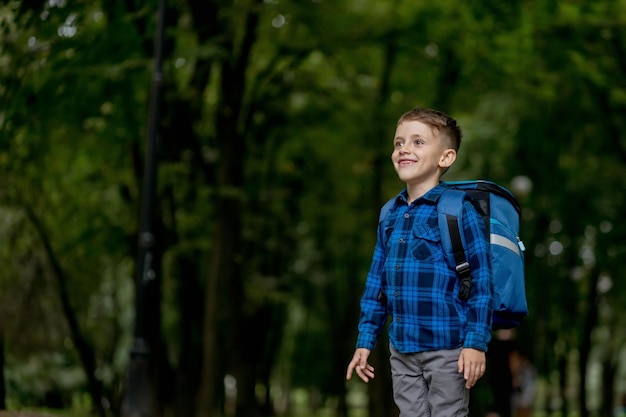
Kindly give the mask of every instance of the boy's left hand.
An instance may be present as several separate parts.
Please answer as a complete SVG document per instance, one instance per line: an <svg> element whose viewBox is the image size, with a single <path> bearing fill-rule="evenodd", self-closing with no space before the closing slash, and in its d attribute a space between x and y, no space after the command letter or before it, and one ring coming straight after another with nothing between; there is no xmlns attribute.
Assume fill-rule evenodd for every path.
<svg viewBox="0 0 626 417"><path fill-rule="evenodd" d="M461 352L458 361L458 373L464 373L464 378L466 381L466 388L468 389L474 386L480 377L482 377L486 369L486 357L485 352L476 349L468 348L464 348Z"/></svg>

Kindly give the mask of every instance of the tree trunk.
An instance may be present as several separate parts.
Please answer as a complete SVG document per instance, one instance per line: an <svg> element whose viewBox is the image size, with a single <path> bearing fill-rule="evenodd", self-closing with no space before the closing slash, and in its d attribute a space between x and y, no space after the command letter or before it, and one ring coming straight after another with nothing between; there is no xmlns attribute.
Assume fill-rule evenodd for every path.
<svg viewBox="0 0 626 417"><path fill-rule="evenodd" d="M216 218L221 219L216 224L214 238L214 244L211 257L209 274L205 291L202 345L202 361L200 383L196 403L196 417L204 417L213 415L218 409L217 393L219 389L217 385L224 375L219 371L217 360L218 344L223 344L225 340L219 340L218 330L219 326L218 313L225 303L233 300L226 299L223 288L223 283L240 278L233 274L232 265L235 254L235 246L234 236L239 230L238 216L233 216L234 211L228 209L232 206L237 207L236 203L227 201L221 198L217 205ZM222 299L226 302L218 304Z"/></svg>
<svg viewBox="0 0 626 417"><path fill-rule="evenodd" d="M175 378L176 383L174 389L176 394L174 406L175 415L179 417L194 417L194 396L200 380L200 370L198 366L201 357L200 342L203 305L202 289L199 282L198 259L201 259L201 253L194 252L181 254L176 262L177 268L175 275L178 279L177 294L180 321L180 348L178 358L178 366Z"/></svg>
<svg viewBox="0 0 626 417"><path fill-rule="evenodd" d="M610 417L614 416L615 386L615 381L617 373L617 367L612 358L612 352L609 352L602 362L602 400L600 414L601 417Z"/></svg>
<svg viewBox="0 0 626 417"><path fill-rule="evenodd" d="M5 347L4 328L4 324L0 319L0 410L6 410L6 387L4 374L5 364Z"/></svg>
<svg viewBox="0 0 626 417"><path fill-rule="evenodd" d="M244 33L239 48L235 48L234 39L225 39L221 47L232 55L221 66L220 98L216 123L216 136L220 141L219 145L220 155L218 175L218 192L216 208L216 228L210 276L206 290L202 379L198 402L197 417L209 415L216 407L215 395L216 355L218 312L223 313L226 332L225 346L230 358L226 362L232 365L237 384L237 399L236 416L254 417L257 412L255 390L256 376L254 372L254 359L245 354L240 343L242 334L246 332L246 324L244 320L243 265L244 253L241 233L243 198L243 172L247 148L243 134L239 129L246 83L245 76L252 46L256 40L260 0L255 0L249 9L244 26Z"/></svg>
<svg viewBox="0 0 626 417"><path fill-rule="evenodd" d="M568 352L567 348L564 352L560 352L557 361L557 368L559 377L558 380L558 394L561 400L560 412L562 416L569 416L569 405L567 399L567 389L568 373L567 358Z"/></svg>
<svg viewBox="0 0 626 417"><path fill-rule="evenodd" d="M587 405L586 395L587 387L587 368L592 346L592 333L597 323L598 315L598 306L597 302L598 298L597 287L599 276L599 271L595 268L590 271L589 281L586 296L586 314L584 318L584 325L579 348L580 356L578 369L579 371L579 411L581 417L589 417L589 412Z"/></svg>
<svg viewBox="0 0 626 417"><path fill-rule="evenodd" d="M361 270L360 261L356 256L349 256L348 259L337 259L342 265L341 271L345 271L342 275L346 282L341 286L344 290L340 291L336 287L329 287L326 296L329 301L329 319L334 320L334 324L330 326L331 338L331 370L345 370L354 352L354 339L346 336L356 334L355 326L358 322L359 296L360 292L354 290L362 285L362 279L353 272ZM338 397L336 412L337 417L348 417L347 390L344 372L334 372L330 385L329 393ZM354 241L348 244L356 248L358 242ZM356 253L356 249L345 251L351 254Z"/></svg>
<svg viewBox="0 0 626 417"><path fill-rule="evenodd" d="M67 322L70 331L70 335L81 361L88 382L89 390L94 410L101 417L105 417L105 411L102 405L103 395L103 389L101 381L97 379L95 375L96 367L96 361L94 349L81 331L76 314L71 304L70 298L67 286L67 279L50 241L49 237L40 220L30 208L26 208L26 213L28 218L35 229L43 245L57 283L56 287L64 316Z"/></svg>
<svg viewBox="0 0 626 417"><path fill-rule="evenodd" d="M512 340L503 339L495 337L489 345L487 353L487 371L490 389L492 394L492 402L490 405L490 411L495 411L501 417L511 417L512 412L511 401L512 389L513 391L511 370L509 364L509 357L514 347Z"/></svg>
<svg viewBox="0 0 626 417"><path fill-rule="evenodd" d="M370 362L376 371L376 378L372 379L368 384L369 402L369 417L390 417L398 415L398 410L394 403L391 379L391 374L389 358L389 352L387 338L380 336L377 347L373 350L370 356Z"/></svg>

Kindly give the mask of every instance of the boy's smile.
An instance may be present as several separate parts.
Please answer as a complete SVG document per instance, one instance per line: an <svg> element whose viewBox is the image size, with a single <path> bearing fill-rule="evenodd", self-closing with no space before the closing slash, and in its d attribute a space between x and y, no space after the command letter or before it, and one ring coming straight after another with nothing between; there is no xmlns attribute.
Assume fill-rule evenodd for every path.
<svg viewBox="0 0 626 417"><path fill-rule="evenodd" d="M444 169L450 166L454 159L450 157L450 151L455 154L453 150L445 149L443 142L439 136L439 132L433 129L428 125L418 121L404 121L397 126L394 139L394 150L391 156L394 167L400 179L406 183L410 194L415 199L439 183L440 177Z"/></svg>
<svg viewBox="0 0 626 417"><path fill-rule="evenodd" d="M399 166L402 167L408 166L417 163L417 161L412 159L402 158L400 158L398 162Z"/></svg>

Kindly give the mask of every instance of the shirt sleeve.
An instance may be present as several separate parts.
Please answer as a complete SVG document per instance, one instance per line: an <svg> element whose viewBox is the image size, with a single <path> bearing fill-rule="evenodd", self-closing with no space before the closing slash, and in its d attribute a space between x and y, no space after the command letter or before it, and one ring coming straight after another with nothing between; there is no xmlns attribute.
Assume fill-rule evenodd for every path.
<svg viewBox="0 0 626 417"><path fill-rule="evenodd" d="M385 259L385 254L382 245L382 238L379 224L378 236L364 290L360 301L361 310L360 319L358 327L359 334L357 339L356 348L365 348L373 351L376 341L385 324L387 316L386 304L382 292L382 272Z"/></svg>
<svg viewBox="0 0 626 417"><path fill-rule="evenodd" d="M471 295L468 301L466 332L464 347L478 349L486 352L488 344L491 338L491 334L493 303L493 284L490 271L489 250L489 244L484 221L470 202L466 200L464 204L462 221L466 243L466 254L470 267L472 279Z"/></svg>

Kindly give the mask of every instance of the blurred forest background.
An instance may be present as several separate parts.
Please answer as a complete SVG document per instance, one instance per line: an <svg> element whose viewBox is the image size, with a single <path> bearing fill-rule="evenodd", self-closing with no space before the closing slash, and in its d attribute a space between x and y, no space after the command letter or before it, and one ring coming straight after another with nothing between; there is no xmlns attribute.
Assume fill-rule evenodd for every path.
<svg viewBox="0 0 626 417"><path fill-rule="evenodd" d="M523 207L522 239L526 245L527 287L531 314L517 332L517 345L539 372L534 415L612 416L626 390L626 265L626 192L626 0L438 0L168 0L166 6L156 202L153 206L156 237L155 272L147 287L145 306L152 388L159 415L180 417L229 416L352 416L384 417L394 415L383 340L376 352L377 379L370 384L345 380L345 368L353 352L360 297L373 246L379 206L402 187L390 165L391 141L398 115L416 105L440 109L456 117L466 133L459 160L444 180L488 178L514 191ZM76 415L119 416L124 396L135 322L135 272L158 1L132 0L4 0L0 6L0 363L0 408L78 410ZM484 415L495 398L487 376L474 391L473 416Z"/></svg>

